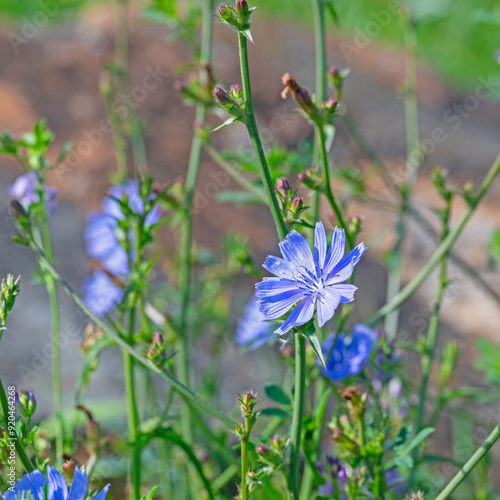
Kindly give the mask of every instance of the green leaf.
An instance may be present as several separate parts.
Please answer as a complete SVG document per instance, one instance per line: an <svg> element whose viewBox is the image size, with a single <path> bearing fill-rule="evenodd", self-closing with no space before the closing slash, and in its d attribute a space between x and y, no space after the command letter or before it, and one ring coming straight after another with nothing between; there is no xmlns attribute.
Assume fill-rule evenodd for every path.
<svg viewBox="0 0 500 500"><path fill-rule="evenodd" d="M159 486L155 486L145 497L144 494L141 498L141 500L152 500L154 496L158 491L160 488Z"/></svg>
<svg viewBox="0 0 500 500"><path fill-rule="evenodd" d="M411 469L412 468L414 463L412 458L408 455L404 454L403 455L399 455L395 457L394 461L397 466L401 468Z"/></svg>
<svg viewBox="0 0 500 500"><path fill-rule="evenodd" d="M301 332L306 336L314 352L318 358L323 367L326 369L326 364L323 356L322 347L320 342L316 334L314 333L310 333L307 331L303 331L305 332Z"/></svg>
<svg viewBox="0 0 500 500"><path fill-rule="evenodd" d="M246 205L253 204L251 205L263 204L262 199L252 193L246 191L240 190L224 190L217 195L217 200L221 203L236 203L242 205Z"/></svg>
<svg viewBox="0 0 500 500"><path fill-rule="evenodd" d="M326 7L329 12L331 15L336 26L339 27L340 24L339 21L338 15L336 9L332 0L327 0L326 3Z"/></svg>
<svg viewBox="0 0 500 500"><path fill-rule="evenodd" d="M275 385L267 385L264 390L268 398L282 405L289 406L293 403L290 398L279 386Z"/></svg>
<svg viewBox="0 0 500 500"><path fill-rule="evenodd" d="M212 132L215 132L220 130L236 122L241 121L242 121L242 118L240 117L229 117L224 123L212 130Z"/></svg>
<svg viewBox="0 0 500 500"><path fill-rule="evenodd" d="M266 408L261 411L261 415L270 417L287 418L291 416L290 412L281 408Z"/></svg>
<svg viewBox="0 0 500 500"><path fill-rule="evenodd" d="M429 427L428 428L422 429L410 442L405 448L405 453L409 453L411 451L419 445L433 433L435 432L435 428Z"/></svg>
<svg viewBox="0 0 500 500"><path fill-rule="evenodd" d="M249 29L242 31L239 32L242 34L251 42L254 43L253 38Z"/></svg>

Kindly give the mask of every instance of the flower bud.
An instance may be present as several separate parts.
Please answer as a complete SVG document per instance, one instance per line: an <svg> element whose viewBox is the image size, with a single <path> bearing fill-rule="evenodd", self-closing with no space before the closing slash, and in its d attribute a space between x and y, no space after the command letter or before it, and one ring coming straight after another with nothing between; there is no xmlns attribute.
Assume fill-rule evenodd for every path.
<svg viewBox="0 0 500 500"><path fill-rule="evenodd" d="M246 0L237 0L236 5L236 10L238 14L242 16L246 16L249 12L250 9Z"/></svg>
<svg viewBox="0 0 500 500"><path fill-rule="evenodd" d="M8 274L6 279L2 279L0 286L0 326L5 324L7 317L9 313L12 309L14 305L16 298L20 292L20 275L16 280L12 274Z"/></svg>
<svg viewBox="0 0 500 500"><path fill-rule="evenodd" d="M337 77L339 74L339 73L338 69L334 66L332 66L331 68L330 66L328 73L329 71L329 76L333 78Z"/></svg>
<svg viewBox="0 0 500 500"><path fill-rule="evenodd" d="M268 455L270 452L269 448L268 448L264 445L260 444L257 448L257 454L262 455Z"/></svg>
<svg viewBox="0 0 500 500"><path fill-rule="evenodd" d="M295 197L291 204L291 211L292 211L294 215L298 215L303 208L303 199L299 197Z"/></svg>
<svg viewBox="0 0 500 500"><path fill-rule="evenodd" d="M226 106L230 106L234 105L233 101L227 91L226 91L220 87L216 87L213 91L213 95L220 105L224 107Z"/></svg>
<svg viewBox="0 0 500 500"><path fill-rule="evenodd" d="M74 461L72 460L67 460L62 466L62 468L63 472L70 482L72 482L76 465Z"/></svg>
<svg viewBox="0 0 500 500"><path fill-rule="evenodd" d="M243 417L246 418L256 416L254 409L257 403L256 396L257 395L250 391L244 394L243 396L239 395L238 401Z"/></svg>
<svg viewBox="0 0 500 500"><path fill-rule="evenodd" d="M28 216L26 211L19 201L15 200L13 200L10 205L11 213L16 219L27 218Z"/></svg>
<svg viewBox="0 0 500 500"><path fill-rule="evenodd" d="M232 98L237 101L242 100L243 100L243 92L241 86L236 84L233 84L230 88L230 93Z"/></svg>
<svg viewBox="0 0 500 500"><path fill-rule="evenodd" d="M463 196L466 201L470 204L474 203L476 199L475 190L475 184L472 182L467 182L463 187Z"/></svg>
<svg viewBox="0 0 500 500"><path fill-rule="evenodd" d="M291 186L289 180L285 177L281 177L277 179L276 184L276 189L279 194L285 198L287 198L290 192L291 188Z"/></svg>
<svg viewBox="0 0 500 500"><path fill-rule="evenodd" d="M281 95L284 100L290 92L295 100L307 115L309 117L312 119L317 117L317 110L308 91L304 88L300 86L296 80L288 73L285 73L282 78L282 82L285 86L285 89L283 90Z"/></svg>
<svg viewBox="0 0 500 500"><path fill-rule="evenodd" d="M19 405L20 414L27 419L31 418L34 414L36 410L36 400L34 396L33 392L30 388L28 391L18 391L16 394L16 398Z"/></svg>

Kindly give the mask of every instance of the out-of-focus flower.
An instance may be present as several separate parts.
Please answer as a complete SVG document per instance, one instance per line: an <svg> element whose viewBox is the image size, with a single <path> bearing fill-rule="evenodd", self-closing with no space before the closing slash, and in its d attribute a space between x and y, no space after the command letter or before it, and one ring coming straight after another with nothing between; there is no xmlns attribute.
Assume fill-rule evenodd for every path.
<svg viewBox="0 0 500 500"><path fill-rule="evenodd" d="M86 228L84 233L87 253L93 258L99 260L106 273L98 271L84 282L83 286L85 303L94 314L99 317L111 310L122 300L124 293L123 288L111 277L126 278L130 273L129 256L121 242L128 240L130 248L135 248L134 240L135 234L133 230L126 234L118 222L126 218L127 207L134 214L141 215L145 213L145 204L139 193L139 182L135 180L127 180L124 184L112 186L102 204L102 211L89 214ZM160 219L160 208L155 204L146 216L144 221L145 227L149 227L157 223ZM150 193L150 201L155 200L156 194ZM126 207L121 206L123 202Z"/></svg>
<svg viewBox="0 0 500 500"><path fill-rule="evenodd" d="M18 391L16 394L16 399L18 403L20 412L25 418L30 418L35 413L36 409L36 400L33 392L30 388L28 391Z"/></svg>
<svg viewBox="0 0 500 500"><path fill-rule="evenodd" d="M108 275L101 271L95 271L92 276L84 280L82 287L84 294L84 303L95 316L101 317L115 307L123 298L124 294L124 290L114 282Z"/></svg>
<svg viewBox="0 0 500 500"><path fill-rule="evenodd" d="M263 314L260 312L257 300L254 296L246 307L243 315L238 324L235 336L236 342L241 346L250 349L256 349L262 346L273 338L273 329L275 325L267 321Z"/></svg>
<svg viewBox="0 0 500 500"><path fill-rule="evenodd" d="M36 470L26 475L15 484L14 491L7 491L3 496L3 500L21 500L25 499L40 500L82 500L86 498L88 487L88 481L86 473L75 467L71 488L69 490L61 473L55 469L49 466L48 469L48 480L40 471ZM94 500L104 500L108 491L110 485L108 484L101 492L94 497ZM45 495L45 490L47 486L48 496Z"/></svg>
<svg viewBox="0 0 500 500"><path fill-rule="evenodd" d="M38 181L37 173L31 171L18 177L12 185L8 186L8 193L10 197L18 201L26 211L31 205L40 202L40 194L37 189ZM47 211L52 212L57 208L57 203L56 199L57 195L57 191L55 187L47 187L43 186L43 194Z"/></svg>
<svg viewBox="0 0 500 500"><path fill-rule="evenodd" d="M323 374L335 382L341 381L350 376L359 374L366 363L375 345L377 336L375 332L365 325L357 324L353 329L349 337L346 339L343 333L339 335L332 351L332 344L336 335L332 335L323 343L323 352L326 357L331 350L331 352L326 361L326 369L321 370Z"/></svg>
<svg viewBox="0 0 500 500"><path fill-rule="evenodd" d="M306 240L296 231L292 231L279 246L284 259L273 256L268 256L262 267L278 277L266 277L256 285L256 295L259 299L259 308L267 319L276 319L281 317L297 304L288 317L275 333L284 334L294 327L305 324L313 318L316 302L319 327L332 318L337 307L342 303L352 302L357 287L351 284L341 284L352 276L354 266L358 263L367 248L362 242L344 257L345 245L345 231L336 227L328 253L326 235L322 222L317 222L315 230L314 257Z"/></svg>

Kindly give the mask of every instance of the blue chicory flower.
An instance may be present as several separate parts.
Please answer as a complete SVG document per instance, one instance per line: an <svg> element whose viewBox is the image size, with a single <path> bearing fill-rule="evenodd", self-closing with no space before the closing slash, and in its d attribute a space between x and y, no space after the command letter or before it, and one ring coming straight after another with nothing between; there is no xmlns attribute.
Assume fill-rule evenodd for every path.
<svg viewBox="0 0 500 500"><path fill-rule="evenodd" d="M48 479L38 470L27 474L15 484L13 491L9 489L3 495L3 500L23 500L27 499L38 500L85 500L88 488L88 481L86 473L77 468L76 466L71 486L69 490L61 473L55 469L48 466ZM104 500L108 491L110 485L109 484L92 500ZM48 496L45 498L45 488L48 482Z"/></svg>
<svg viewBox="0 0 500 500"><path fill-rule="evenodd" d="M112 279L107 274L97 269L92 276L85 279L82 286L84 295L83 298L84 303L92 313L98 317L102 317L123 300L124 292L123 288L114 283Z"/></svg>
<svg viewBox="0 0 500 500"><path fill-rule="evenodd" d="M352 302L357 288L351 284L341 284L352 276L354 266L358 263L367 248L362 242L344 257L345 245L345 231L336 227L328 253L326 235L322 222L317 222L315 230L314 257L306 240L296 231L292 231L279 246L284 259L269 255L262 266L277 277L265 277L256 286L256 295L259 299L259 308L267 319L276 319L281 317L297 304L287 318L275 333L284 334L294 327L305 324L313 318L316 302L319 327L321 327L332 318L336 309L340 303Z"/></svg>
<svg viewBox="0 0 500 500"><path fill-rule="evenodd" d="M243 315L238 324L235 336L236 342L241 346L252 350L261 347L273 338L273 324L268 322L259 309L257 300L254 296L246 307Z"/></svg>
<svg viewBox="0 0 500 500"><path fill-rule="evenodd" d="M328 377L334 382L342 381L350 376L359 374L365 365L375 345L377 337L376 332L362 324L356 324L347 340L343 334L339 334L332 351L332 345L336 335L332 335L326 339L323 345L323 352L325 356L328 356L326 362L326 369L322 369L322 374ZM330 357L327 355L331 351Z"/></svg>
<svg viewBox="0 0 500 500"><path fill-rule="evenodd" d="M40 202L40 195L37 189L38 181L37 173L31 171L18 177L13 184L7 187L9 196L18 201L26 211L31 205ZM55 187L44 187L44 197L47 211L52 212L57 208L57 200L56 202L57 191Z"/></svg>
<svg viewBox="0 0 500 500"><path fill-rule="evenodd" d="M125 218L122 207L118 201L126 201L129 208L136 214L143 214L145 209L144 203L140 196L139 189L139 182L135 180L127 180L124 184L112 186L102 204L102 211L89 213L87 221L87 226L84 233L87 253L93 258L100 261L104 269L112 275L125 279L130 273L129 257L126 251L120 243L119 236L123 239L125 235L119 233L123 231L119 226L118 221ZM99 318L112 309L123 299L124 291L109 276L101 271L96 271L92 277L87 279L83 284L85 305ZM160 220L160 209L156 204L146 216L145 221L145 226L152 226ZM132 231L128 236L131 241L135 237ZM150 199L154 199L153 193ZM132 248L136 245L130 244Z"/></svg>

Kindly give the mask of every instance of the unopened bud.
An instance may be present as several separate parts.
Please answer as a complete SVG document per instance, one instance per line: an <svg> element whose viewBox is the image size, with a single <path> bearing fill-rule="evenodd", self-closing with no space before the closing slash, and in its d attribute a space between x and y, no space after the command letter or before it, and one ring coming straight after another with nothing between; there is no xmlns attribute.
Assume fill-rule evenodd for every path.
<svg viewBox="0 0 500 500"><path fill-rule="evenodd" d="M16 219L27 218L28 216L26 211L19 201L17 200L13 200L10 205L11 213Z"/></svg>
<svg viewBox="0 0 500 500"><path fill-rule="evenodd" d="M31 418L34 414L36 410L36 400L33 392L30 388L28 391L18 391L16 394L16 398L18 402L19 406L20 412L26 419Z"/></svg>
<svg viewBox="0 0 500 500"><path fill-rule="evenodd" d="M333 66L329 68L329 75L333 78L335 78L339 73L338 69L335 67Z"/></svg>
<svg viewBox="0 0 500 500"><path fill-rule="evenodd" d="M316 108L307 89L301 87L295 79L288 73L285 73L282 78L282 82L285 86L285 88L282 92L281 96L285 99L290 92L297 103L310 118L314 117L316 114Z"/></svg>
<svg viewBox="0 0 500 500"><path fill-rule="evenodd" d="M325 105L325 109L330 112L335 111L338 106L338 102L334 99L330 99L326 101Z"/></svg>
<svg viewBox="0 0 500 500"><path fill-rule="evenodd" d="M230 87L230 93L233 99L238 101L243 99L243 93L242 89L240 85L235 84Z"/></svg>
<svg viewBox="0 0 500 500"><path fill-rule="evenodd" d="M70 482L72 482L76 466L75 462L72 460L67 460L62 466L62 468L63 472Z"/></svg>
<svg viewBox="0 0 500 500"><path fill-rule="evenodd" d="M472 182L467 182L463 187L463 195L465 200L470 204L471 204L476 201L475 188L475 184Z"/></svg>
<svg viewBox="0 0 500 500"><path fill-rule="evenodd" d="M262 455L268 455L270 451L266 446L261 444L261 445L258 446L256 452L257 450L257 454Z"/></svg>
<svg viewBox="0 0 500 500"><path fill-rule="evenodd" d="M292 201L291 205L291 209L294 214L297 214L302 210L303 206L303 199L299 197L297 197Z"/></svg>
<svg viewBox="0 0 500 500"><path fill-rule="evenodd" d="M229 93L220 87L216 87L213 91L213 95L220 105L225 106L230 106L234 105L233 101L230 96Z"/></svg>
<svg viewBox="0 0 500 500"><path fill-rule="evenodd" d="M239 14L243 16L247 15L249 12L249 8L248 4L246 0L237 0L236 5L236 9L238 13Z"/></svg>
<svg viewBox="0 0 500 500"><path fill-rule="evenodd" d="M277 179L276 184L276 188L277 192L283 196L284 198L288 197L289 193L290 193L291 187L289 180L285 177L281 177Z"/></svg>

